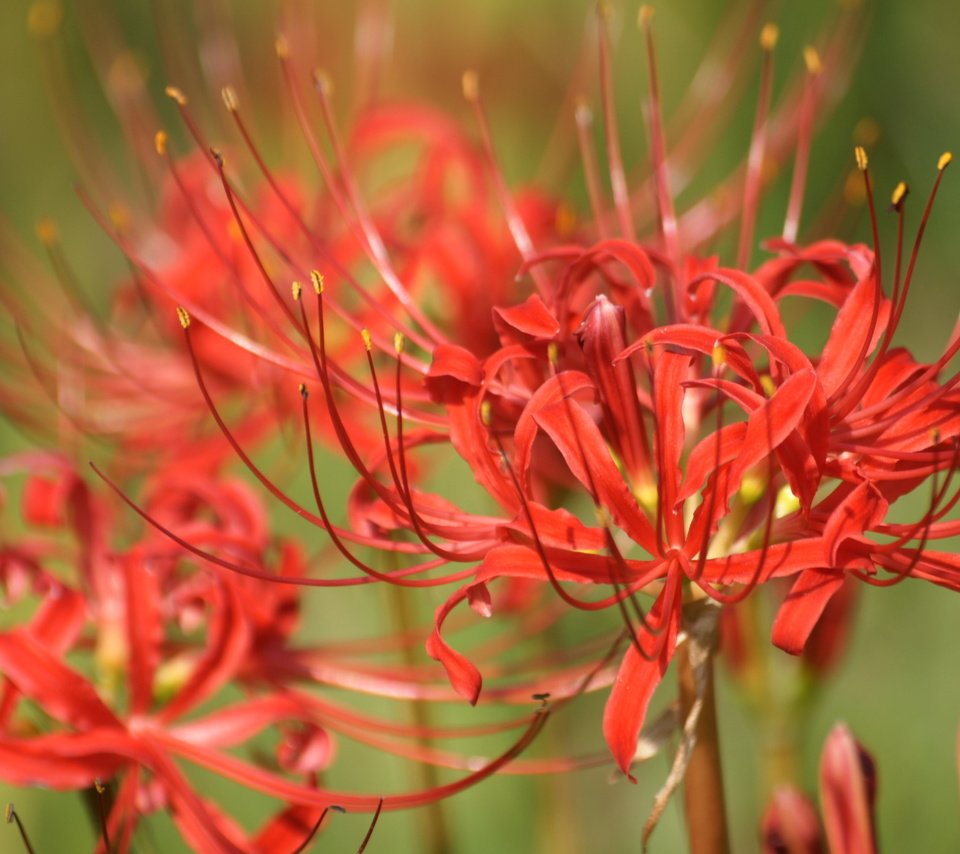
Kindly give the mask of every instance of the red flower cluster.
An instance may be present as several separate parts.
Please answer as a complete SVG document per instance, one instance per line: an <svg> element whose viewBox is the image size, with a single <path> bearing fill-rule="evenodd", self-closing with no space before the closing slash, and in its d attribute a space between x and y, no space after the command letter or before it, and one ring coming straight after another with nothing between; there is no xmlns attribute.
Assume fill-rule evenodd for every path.
<svg viewBox="0 0 960 854"><path fill-rule="evenodd" d="M611 198L606 200L585 104L575 114L592 215L583 220L543 189L513 193L500 173L475 74L462 80L482 138L479 148L450 120L422 107L383 105L362 109L345 139L333 117L330 80L315 74L316 105L305 100L291 44L279 38L276 48L290 109L323 185L320 191L270 170L231 86L221 91L238 143L224 152L211 146L183 91L166 89L198 151L177 159L163 130L153 140L165 175L157 217L120 221L87 204L130 261L134 276L115 301L108 325L51 322L24 301L11 304L28 350L27 363L79 428L117 437L118 467L136 468L141 450L153 454L154 478L144 496L95 469L153 531L120 539L109 510L58 457L28 459L26 520L70 533L74 544L62 555L58 536L4 548L0 567L9 600L32 594L38 604L24 625L0 634L0 748L7 780L68 788L119 779L104 831L128 848L137 814L168 807L187 841L202 850L272 850L299 845L333 805L375 812L430 803L506 767L540 732L546 712L467 730L409 726L360 714L304 690L310 681L399 698L565 704L586 691L611 686L602 724L607 747L623 774L663 742L662 732L641 738L649 703L679 649L690 652L696 696L684 708L682 743L666 795L686 766L705 702L718 616L762 587L790 585L773 621L772 643L791 654L803 653L829 606L840 609L852 582L889 587L911 577L960 590L960 559L930 544L960 534L952 479L960 459L960 373L950 373L960 329L928 365L896 345L926 223L951 155L943 154L914 242L904 244L906 184L892 194L899 230L893 262L882 258L867 154L855 155L872 222L872 245L797 241L814 117L827 95L824 78L843 70L844 22L819 53L808 49L804 78L771 110L775 27L763 27L760 93L749 156L719 199L678 209L676 175L704 152L666 146L649 9L639 17L648 55L649 170L638 191L631 191L620 151L605 22L599 28L601 95ZM411 589L457 585L437 607L432 629L330 650L298 640L299 586L357 587L374 581ZM379 749L472 772L455 782L401 795L348 795L321 786L335 730ZM229 447L275 500L327 533L339 571L315 571L291 542L272 537L258 498L222 474ZM175 760L187 760L281 800L281 812L255 837L189 786ZM764 244L770 257L755 267L751 260L765 160L796 156L783 235ZM258 460L274 435L304 446L311 507ZM571 612L610 612L589 639L544 656L523 645ZM513 730L521 735L500 757L480 763L430 746L432 738ZM789 317L815 302L836 312L825 345L813 354L797 345ZM469 652L447 640L447 626L462 603L504 629ZM366 651L410 650L423 640L451 686L435 684L438 667L363 661ZM444 494L434 475L456 455L479 487L470 501ZM231 750L267 730L278 743L273 768L239 758ZM330 453L357 472L343 513L331 507ZM31 337L63 327L64 348L47 364L29 357ZM925 511L911 522L892 521L890 506L916 490L930 491ZM738 217L737 257L727 264L705 248ZM595 761L590 758L514 762L515 771L563 770ZM111 402L114 414L91 424L78 397ZM152 333L118 335L141 315L156 319ZM24 721L28 700L49 718L37 733ZM32 423L36 404L17 396L11 414ZM169 349L176 316L186 348ZM412 165L394 180L397 151ZM85 394L62 395L82 375ZM827 815L831 840L844 820ZM836 640L810 657L829 660Z"/></svg>

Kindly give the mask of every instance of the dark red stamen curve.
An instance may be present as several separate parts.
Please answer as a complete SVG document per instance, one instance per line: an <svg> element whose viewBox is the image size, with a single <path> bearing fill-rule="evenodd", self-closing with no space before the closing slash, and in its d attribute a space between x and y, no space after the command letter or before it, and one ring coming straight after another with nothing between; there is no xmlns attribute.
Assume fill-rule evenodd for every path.
<svg viewBox="0 0 960 854"><path fill-rule="evenodd" d="M383 807L384 799L381 797L374 813L368 829L364 838L359 846L357 854L363 854L373 834Z"/></svg>
<svg viewBox="0 0 960 854"><path fill-rule="evenodd" d="M419 346L429 351L433 345L426 339L409 326L399 323L386 309L381 301L377 299L365 289L327 249L314 232L307 224L300 213L281 188L266 164L247 127L240 114L239 107L234 103L229 109L237 127L246 145L258 168L274 194L294 220L312 247L321 253L326 263L330 264L351 286L356 293L393 328L401 331Z"/></svg>

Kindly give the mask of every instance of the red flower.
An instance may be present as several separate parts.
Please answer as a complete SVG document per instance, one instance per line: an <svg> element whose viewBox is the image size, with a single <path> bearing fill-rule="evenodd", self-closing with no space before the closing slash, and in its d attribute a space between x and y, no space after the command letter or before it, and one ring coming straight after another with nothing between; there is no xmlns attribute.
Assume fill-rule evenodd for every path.
<svg viewBox="0 0 960 854"><path fill-rule="evenodd" d="M879 258L868 248L826 241L803 247L785 239L769 244L777 256L752 273L694 254L668 187L656 88L649 101L659 239L642 244L634 239L633 213L619 186L615 128L606 109L618 238L598 210L593 241L586 226L564 245L540 247L496 169L475 78L466 76L463 87L476 112L506 220L535 292L522 302L496 306L492 322L501 346L491 353L475 352L428 323L381 253L382 240L346 186L369 256L391 294L421 330L395 339L392 384L380 380L387 352L380 320L363 333L371 384L362 385L332 353L329 286L315 273L316 316L312 319L295 285L295 330L306 342L335 438L361 478L350 499L348 529L330 523L317 474L313 474L316 515L281 493L250 459L221 416L208 387L187 312L181 316L203 394L227 437L265 485L293 509L329 530L339 551L367 577L416 587L467 580L439 609L427 650L445 666L454 689L474 704L481 694L480 670L443 640L441 629L452 609L465 599L484 617L498 610L487 585L500 578L509 587L538 580L579 611L618 607L630 644L613 684L605 718L605 737L622 770L628 771L650 698L674 654L682 630L684 602L701 597L732 604L771 578L796 578L774 626L774 642L792 652L800 652L827 604L849 575L876 583L878 569L958 586L954 563L926 549L927 540L953 529L936 521L953 505L936 481L930 511L913 526L891 526L885 519L890 500L955 465L952 381L936 382L952 351L931 367L913 366L889 346L912 278L913 262L886 299ZM448 440L502 512L469 513L417 486L415 459L427 446ZM786 296L828 301L839 309L831 336L821 354L807 355L791 342L779 305ZM342 392L375 404L384 447L376 456L343 405ZM386 573L373 568L355 553L354 543L412 555L418 562ZM565 685L568 694L590 668L560 668L550 677L531 673L528 690ZM759 164L751 158L740 246L750 246ZM818 97L821 65L810 59L804 100ZM770 125L763 97L753 144L762 151ZM602 600L571 593L570 584L610 588ZM785 233L795 232L802 183L795 186ZM583 523L568 510L593 505L598 524ZM800 111L800 158L809 135L810 113ZM467 568L419 578L434 568L454 563ZM819 278L796 279L800 267L813 266ZM902 420L922 402L925 410L903 429ZM642 591L654 597L647 610L636 599ZM310 443L307 390L303 388L305 422ZM764 32L767 69L773 38ZM893 542L876 543L874 533L894 535ZM341 151L334 127L328 123L334 150ZM870 192L865 156L857 155ZM859 426L882 409L882 420ZM397 414L393 436L388 411Z"/></svg>

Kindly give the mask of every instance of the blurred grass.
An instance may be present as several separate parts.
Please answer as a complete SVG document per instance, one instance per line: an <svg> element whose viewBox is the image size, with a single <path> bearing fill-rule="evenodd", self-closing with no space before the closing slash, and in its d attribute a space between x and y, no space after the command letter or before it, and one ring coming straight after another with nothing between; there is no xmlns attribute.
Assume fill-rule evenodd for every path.
<svg viewBox="0 0 960 854"><path fill-rule="evenodd" d="M820 744L834 721L844 719L879 761L879 835L886 851L960 851L955 744L960 700L956 658L960 598L931 586L911 583L888 590L866 590L849 656L816 702L806 733L803 769L805 787L814 792ZM399 6L395 69L387 86L392 93L428 99L467 119L459 94L459 72L469 65L480 69L497 145L508 177L514 184L532 175L549 135L554 110L579 51L590 3L465 0L457 5L407 0ZM882 134L870 153L880 199L902 178L915 186L910 218L914 225L938 155L960 139L960 110L951 84L960 69L953 27L947 26L941 0L904 3L882 1L869 7L863 50L848 94L817 137L811 165L810 209L843 180L851 160L852 129L863 116L876 120ZM0 79L0 207L27 244L39 251L31 229L40 216L56 214L65 245L83 280L102 288L123 269L122 261L79 205L71 190L74 176L43 85L37 44L24 34L25 3L15 2L0 6L0 46L7 71ZM667 765L659 758L640 771L640 786L609 782L609 768L584 772L571 779L539 780L501 775L447 804L456 852L560 850L637 851L641 825ZM960 191L949 173L928 230L902 337L924 359L936 355L957 316L960 245L952 233L960 219ZM757 730L721 677L721 723L736 851L755 851L758 814ZM677 104L710 35L728 8L710 0L662 3L656 20L665 102ZM14 792L0 785L0 797L15 799L39 852L89 849L93 839L75 795ZM617 58L617 97L626 159L633 164L645 156L637 92L642 57L632 27L634 3L621 14L624 30ZM778 73L799 65L799 47L813 36L829 2L768 4L783 30ZM81 49L75 22L69 15L65 32L79 109L101 126L110 121ZM598 746L602 698L592 697L551 724L545 738ZM384 815L369 851L418 852L416 816ZM156 69L147 4L100 3L121 17L129 39ZM337 816L316 849L351 850L366 831L365 816ZM750 87L730 138L711 139L721 163L745 153L753 107ZM683 851L680 811L671 806L654 838L653 851ZM343 784L377 788L376 774L361 753L345 755ZM177 851L177 834L166 820L155 822L142 850ZM250 3L239 21L243 38L269 52L272 35L258 26ZM757 234L778 233L782 215L782 186L763 207ZM330 34L331 69L345 68L350 39ZM97 143L110 158L121 149L117 133L108 130ZM240 795L244 810L263 810L257 796ZM155 70L148 83L155 92L167 81ZM20 443L8 430L0 434L7 450ZM855 234L839 236L866 240L868 235L862 218ZM347 29L351 10L346 3L339 13ZM99 4L71 6L72 16ZM882 229L889 240L893 225L886 218Z"/></svg>

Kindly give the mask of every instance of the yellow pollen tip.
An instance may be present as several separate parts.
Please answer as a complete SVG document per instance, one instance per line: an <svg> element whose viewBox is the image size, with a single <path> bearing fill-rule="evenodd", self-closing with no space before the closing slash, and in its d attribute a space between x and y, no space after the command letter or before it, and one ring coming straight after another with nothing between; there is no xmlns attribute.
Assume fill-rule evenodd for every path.
<svg viewBox="0 0 960 854"><path fill-rule="evenodd" d="M101 778L94 778L94 785L95 789L98 794L103 794L106 790L106 788L100 779Z"/></svg>
<svg viewBox="0 0 960 854"><path fill-rule="evenodd" d="M953 156L951 152L945 152L939 157L937 165L938 171L942 171L952 162Z"/></svg>
<svg viewBox="0 0 960 854"><path fill-rule="evenodd" d="M164 90L165 95L174 101L180 106L185 106L188 102L186 97L180 89L174 86L167 86Z"/></svg>
<svg viewBox="0 0 960 854"><path fill-rule="evenodd" d="M45 217L38 220L35 227L35 231L38 238L45 246L50 246L58 242L59 233L56 223L50 218Z"/></svg>
<svg viewBox="0 0 960 854"><path fill-rule="evenodd" d="M177 305L176 309L177 315L181 326L184 330L188 329L191 323L191 317L187 310L182 306Z"/></svg>
<svg viewBox="0 0 960 854"><path fill-rule="evenodd" d="M554 342L548 343L547 352L547 357L549 362L555 369L558 364L559 358L559 350L558 345Z"/></svg>
<svg viewBox="0 0 960 854"><path fill-rule="evenodd" d="M481 422L484 426L489 427L491 423L491 404L489 400L483 400L481 403L479 413Z"/></svg>
<svg viewBox="0 0 960 854"><path fill-rule="evenodd" d="M308 392L307 388L305 384L301 382L298 386L298 390L299 394L303 397L308 397Z"/></svg>
<svg viewBox="0 0 960 854"><path fill-rule="evenodd" d="M310 275L311 281L315 291L318 295L324 293L324 277L319 271L313 270Z"/></svg>
<svg viewBox="0 0 960 854"><path fill-rule="evenodd" d="M165 155L167 147L168 136L166 132L162 130L160 130L155 133L154 140L155 149L158 155L163 156Z"/></svg>
<svg viewBox="0 0 960 854"><path fill-rule="evenodd" d="M289 43L287 39L284 35L280 34L276 38L274 43L276 55L281 59L288 59L290 52Z"/></svg>
<svg viewBox="0 0 960 854"><path fill-rule="evenodd" d="M372 338L370 333L368 329L365 328L361 330L361 335L365 349L368 352L372 351L373 346L372 342Z"/></svg>
<svg viewBox="0 0 960 854"><path fill-rule="evenodd" d="M822 71L822 63L819 53L815 47L811 46L806 46L803 51L804 60L808 73L812 75L819 75Z"/></svg>
<svg viewBox="0 0 960 854"><path fill-rule="evenodd" d="M222 87L221 96L224 104L228 111L232 112L236 112L239 106L238 98L235 89L230 85Z"/></svg>
<svg viewBox="0 0 960 854"><path fill-rule="evenodd" d="M775 48L779 38L779 30L778 26L772 23L767 23L762 29L760 35L760 45L763 50L770 52Z"/></svg>
<svg viewBox="0 0 960 854"><path fill-rule="evenodd" d="M637 21L638 25L641 29L646 29L650 24L655 13L654 7L648 4L642 4L638 11Z"/></svg>
<svg viewBox="0 0 960 854"><path fill-rule="evenodd" d="M477 101L479 97L479 80L478 73L474 70L467 70L462 74L461 83L463 96L467 101L472 103Z"/></svg>
<svg viewBox="0 0 960 854"><path fill-rule="evenodd" d="M719 368L725 365L727 361L726 351L723 345L717 342L712 349L711 356L712 363L715 368Z"/></svg>
<svg viewBox="0 0 960 854"><path fill-rule="evenodd" d="M560 236L567 237L573 233L577 222L576 215L572 207L566 203L561 203L557 208L555 216L555 229Z"/></svg>
<svg viewBox="0 0 960 854"><path fill-rule="evenodd" d="M896 186L891 195L891 204L895 207L899 206L909 193L909 187L905 182L901 181Z"/></svg>
<svg viewBox="0 0 960 854"><path fill-rule="evenodd" d="M761 387L768 398L772 397L776 392L777 388L772 378L769 374L765 374L760 377Z"/></svg>
<svg viewBox="0 0 960 854"><path fill-rule="evenodd" d="M857 167L861 172L865 172L868 168L869 160L866 151L863 147L858 145L854 148L855 159Z"/></svg>
<svg viewBox="0 0 960 854"><path fill-rule="evenodd" d="M301 299L302 291L302 284L298 281L293 281L291 287L292 296L295 301L299 301Z"/></svg>
<svg viewBox="0 0 960 854"><path fill-rule="evenodd" d="M397 331L394 336L394 346L395 352L399 355L403 353L405 348L405 338L403 334Z"/></svg>
<svg viewBox="0 0 960 854"><path fill-rule="evenodd" d="M108 215L111 222L115 229L119 232L125 231L129 225L130 221L130 213L127 207L123 203L115 202L108 206Z"/></svg>
<svg viewBox="0 0 960 854"><path fill-rule="evenodd" d="M52 0L41 0L30 7L27 17L27 30L33 36L39 38L49 37L58 31L62 22L63 13L61 4Z"/></svg>

